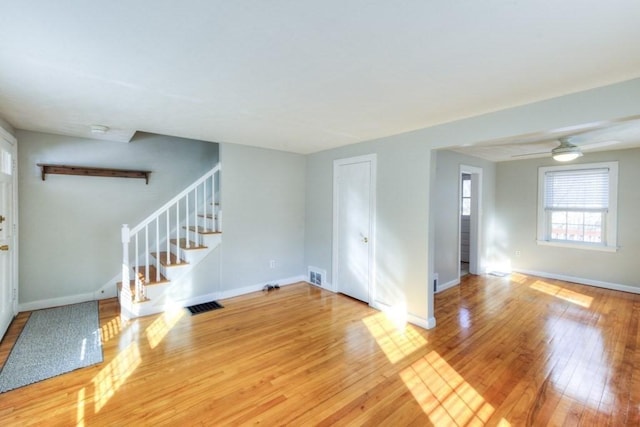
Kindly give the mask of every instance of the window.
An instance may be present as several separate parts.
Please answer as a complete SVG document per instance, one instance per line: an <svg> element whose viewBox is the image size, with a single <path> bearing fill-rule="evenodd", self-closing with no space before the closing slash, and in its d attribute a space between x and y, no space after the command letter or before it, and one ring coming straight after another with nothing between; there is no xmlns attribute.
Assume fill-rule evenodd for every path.
<svg viewBox="0 0 640 427"><path fill-rule="evenodd" d="M3 149L1 150L0 151L0 173L3 173L8 175L12 175L12 156L10 152Z"/></svg>
<svg viewBox="0 0 640 427"><path fill-rule="evenodd" d="M462 200L461 206L462 212L460 213L464 216L470 216L471 212L471 174L462 174L462 195L461 202Z"/></svg>
<svg viewBox="0 0 640 427"><path fill-rule="evenodd" d="M616 251L617 189L618 163L614 162L601 163L539 168L538 227L538 243L550 245L609 251Z"/></svg>

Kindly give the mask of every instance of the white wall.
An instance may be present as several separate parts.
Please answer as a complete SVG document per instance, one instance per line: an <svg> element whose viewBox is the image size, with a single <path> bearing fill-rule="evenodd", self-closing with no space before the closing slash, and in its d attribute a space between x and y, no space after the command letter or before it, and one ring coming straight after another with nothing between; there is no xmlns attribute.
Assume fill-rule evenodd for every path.
<svg viewBox="0 0 640 427"><path fill-rule="evenodd" d="M395 143L391 137L374 141L348 146L307 156L305 264L325 269L329 279L332 273L332 250L333 160L377 152L377 202L375 247L376 255L375 293L377 302L385 304L407 313L414 322L426 326L432 313L428 305L427 279L428 275L428 251L427 228L429 221L429 190L431 151L428 144L418 138L410 138Z"/></svg>
<svg viewBox="0 0 640 427"><path fill-rule="evenodd" d="M537 227L538 167L559 164L551 159L534 159L499 163L497 167L497 191L496 246L504 260L511 263L512 269L555 275L628 287L640 293L637 269L640 250L640 223L637 218L640 207L640 149L633 149L594 153L587 153L579 159L570 163L575 164L608 161L619 161L618 226L618 239L619 251L614 253L536 245ZM520 257L515 255L515 251L521 251Z"/></svg>
<svg viewBox="0 0 640 427"><path fill-rule="evenodd" d="M436 180L435 163L430 149L469 145L480 142L594 122L623 118L640 114L640 78L629 81L440 125L310 155L307 159L307 182L305 264L326 269L330 277L331 272L332 198L332 160L370 153L378 153L378 200L377 273L376 277L379 294L388 297L392 305L406 304L409 314L434 324L432 279L435 266L435 221L429 222L430 181Z"/></svg>
<svg viewBox="0 0 640 427"><path fill-rule="evenodd" d="M120 272L121 259L120 226L124 223L134 226L216 164L218 159L218 144L140 133L129 143L100 141L18 130L20 237L20 269L19 300L21 304L94 293ZM49 175L42 182L38 163L46 163L151 170L149 186L142 179L134 179Z"/></svg>
<svg viewBox="0 0 640 427"><path fill-rule="evenodd" d="M436 158L436 177L431 196L432 217L435 222L434 239L434 270L439 276L439 286L443 286L457 282L459 277L459 266L458 262L459 246L458 229L460 188L460 165L476 167L482 169L482 222L481 226L482 246L480 257L488 263L493 253L493 231L495 196L495 163L481 159L446 150L435 150L434 154Z"/></svg>
<svg viewBox="0 0 640 427"><path fill-rule="evenodd" d="M221 285L222 295L233 295L242 290L259 289L263 283L281 282L289 278L303 279L305 202L305 159L302 155L232 144L220 144L221 169L221 204L223 215L223 231L221 251L221 262L222 274ZM270 260L275 260L275 268L270 268Z"/></svg>

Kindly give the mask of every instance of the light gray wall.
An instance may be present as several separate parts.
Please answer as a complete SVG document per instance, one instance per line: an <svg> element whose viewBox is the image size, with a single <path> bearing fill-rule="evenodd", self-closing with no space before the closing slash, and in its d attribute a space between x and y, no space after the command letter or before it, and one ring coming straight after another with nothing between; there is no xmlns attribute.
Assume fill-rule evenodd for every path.
<svg viewBox="0 0 640 427"><path fill-rule="evenodd" d="M243 288L303 275L305 205L305 159L302 155L232 144L220 144L221 170L221 205L223 213L223 233L221 251L221 264L222 272L221 291ZM270 260L276 261L276 267L272 269L269 265Z"/></svg>
<svg viewBox="0 0 640 427"><path fill-rule="evenodd" d="M309 155L307 159L307 182L305 264L326 269L331 275L332 201L332 160L370 153L378 153L378 194L377 279L380 295L394 295L387 301L394 305L406 302L409 313L430 320L434 316L431 280L435 267L435 221L429 223L430 181L435 180L435 161L432 165L431 149L460 146L587 123L633 116L640 113L640 78L624 82L431 127Z"/></svg>
<svg viewBox="0 0 640 427"><path fill-rule="evenodd" d="M506 261L510 261L513 268L591 280L640 288L637 271L638 259L640 252L640 223L637 218L640 207L640 149L588 153L571 164L577 164L606 161L619 161L618 222L618 239L619 251L615 253L536 245L537 225L538 167L559 164L551 159L534 159L499 163L497 167L497 196L496 241L500 256ZM522 251L519 257L515 255L515 251Z"/></svg>
<svg viewBox="0 0 640 427"><path fill-rule="evenodd" d="M20 245L20 268L19 301L25 303L95 292L121 271L121 258L120 227L124 223L134 226L216 164L218 157L218 144L140 133L129 143L92 140L18 130ZM142 179L134 179L49 175L42 182L38 163L46 163L151 170L149 186Z"/></svg>
<svg viewBox="0 0 640 427"><path fill-rule="evenodd" d="M373 153L377 153L377 207L375 247L376 253L376 298L380 302L406 311L410 314L426 321L429 315L427 290L428 256L427 226L429 221L429 212L428 208L431 152L428 145L418 138L404 140L396 143L391 137L313 154L307 157L306 198L306 224L305 265L312 265L326 270L330 280L332 275L333 191L333 160Z"/></svg>
<svg viewBox="0 0 640 427"><path fill-rule="evenodd" d="M459 270L458 258L459 248L458 228L459 216L459 200L460 196L459 179L461 165L472 166L482 169L482 208L481 241L482 251L481 258L488 262L493 253L493 230L495 199L495 175L496 167L495 163L448 150L433 150L436 158L436 178L431 197L432 217L435 222L434 239L434 270L439 276L440 286L458 280Z"/></svg>

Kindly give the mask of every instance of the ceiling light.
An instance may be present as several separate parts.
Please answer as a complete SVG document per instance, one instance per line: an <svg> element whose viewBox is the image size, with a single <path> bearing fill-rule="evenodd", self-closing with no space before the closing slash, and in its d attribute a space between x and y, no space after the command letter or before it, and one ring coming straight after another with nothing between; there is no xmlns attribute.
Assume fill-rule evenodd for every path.
<svg viewBox="0 0 640 427"><path fill-rule="evenodd" d="M108 130L109 132L109 127L102 125L91 125L90 130L91 128L91 133L96 134L105 134Z"/></svg>
<svg viewBox="0 0 640 427"><path fill-rule="evenodd" d="M560 145L552 150L552 156L554 160L562 162L570 161L575 159L583 155L579 147L570 143L567 138L560 138Z"/></svg>

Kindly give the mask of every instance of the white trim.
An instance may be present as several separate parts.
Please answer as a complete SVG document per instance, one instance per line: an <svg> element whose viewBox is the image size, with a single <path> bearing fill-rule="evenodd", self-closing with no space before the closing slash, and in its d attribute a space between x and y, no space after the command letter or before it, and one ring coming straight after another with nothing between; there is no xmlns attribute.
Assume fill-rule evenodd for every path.
<svg viewBox="0 0 640 427"><path fill-rule="evenodd" d="M277 279L271 280L264 282L240 288L232 289L219 292L217 299L226 299L235 297L258 291L262 291L265 285L270 284L276 284L276 283L280 286L285 286L295 284L301 282L307 283L305 275L300 275L287 278Z"/></svg>
<svg viewBox="0 0 640 427"><path fill-rule="evenodd" d="M574 283L602 288L611 290L627 292L636 294L640 294L640 287L626 285L583 278L552 273L523 269L512 269L512 271L528 275L541 277L545 278L561 280Z"/></svg>
<svg viewBox="0 0 640 427"><path fill-rule="evenodd" d="M422 317L409 312L405 313L406 317L406 321L409 323L425 329L429 329L434 328L436 324L435 317L430 317L426 319ZM391 312L393 309L393 307L385 303L380 301L376 301L375 303L370 304L371 307L381 312Z"/></svg>
<svg viewBox="0 0 640 427"><path fill-rule="evenodd" d="M597 251L608 252L617 252L619 248L615 246L608 246L578 242L574 243L567 241L555 241L537 240L537 245L560 247L576 249Z"/></svg>
<svg viewBox="0 0 640 427"><path fill-rule="evenodd" d="M338 263L338 241L339 241L337 220L338 216L338 187L339 183L337 171L337 167L350 164L368 162L370 163L370 201L369 212L370 216L369 243L368 247L369 251L369 304L376 299L376 283L375 279L376 269L375 247L376 237L376 196L377 192L376 188L377 176L377 153L365 155L341 159L334 160L333 165L333 226L332 235L333 239L332 248L332 292L338 292L338 271L337 267Z"/></svg>
<svg viewBox="0 0 640 427"><path fill-rule="evenodd" d="M452 280L441 285L438 285L436 290L435 292L436 294L456 286L460 284L460 277L457 278Z"/></svg>
<svg viewBox="0 0 640 427"><path fill-rule="evenodd" d="M18 162L17 139L0 125L0 137L9 144L11 152L12 164L11 178L12 182L12 201L11 199L12 211L11 215L12 223L6 225L14 228L11 232L11 240L9 243L11 247L11 264L10 266L11 272L10 276L11 298L13 298L11 306L14 317L19 313L19 247L19 203Z"/></svg>
<svg viewBox="0 0 640 427"><path fill-rule="evenodd" d="M9 132L1 125L0 126L0 137L4 138L4 139L12 145L15 145L17 142L17 138Z"/></svg>
<svg viewBox="0 0 640 427"><path fill-rule="evenodd" d="M482 202L483 198L482 190L483 186L483 168L462 164L459 166L458 181L458 238L457 279L460 280L461 248L461 228L462 196L461 192L462 184L462 174L471 174L471 205L469 255L469 272L473 274L479 274L483 270L484 260L482 248L482 242L483 238L482 231L482 218L483 214L482 210L483 206Z"/></svg>
<svg viewBox="0 0 640 427"><path fill-rule="evenodd" d="M73 304L96 300L93 293L84 293L82 294L35 301L19 304L19 312L30 311L49 308Z"/></svg>
<svg viewBox="0 0 640 427"><path fill-rule="evenodd" d="M426 329L431 329L436 327L436 321L435 317L431 316L432 317L427 318Z"/></svg>
<svg viewBox="0 0 640 427"><path fill-rule="evenodd" d="M611 161L609 162L585 163L580 163L568 165L548 166L538 167L538 174L537 224L537 245L543 245L581 249L594 250L608 252L615 252L618 250L617 245L617 225L618 217L617 213L618 193L618 161ZM544 207L545 185L545 173L551 171L566 170L597 169L604 168L609 169L609 208L604 226L606 239L606 245L599 245L586 242L585 243L566 241L547 240L547 232L546 228L547 220L547 216Z"/></svg>

